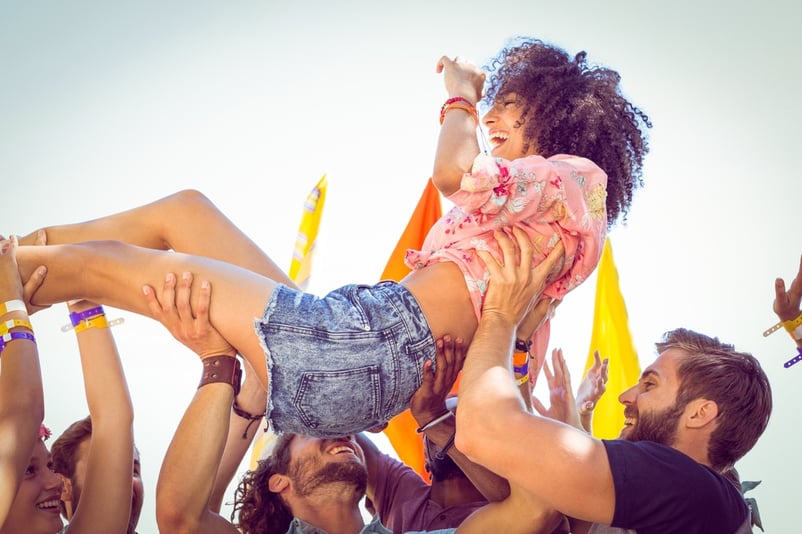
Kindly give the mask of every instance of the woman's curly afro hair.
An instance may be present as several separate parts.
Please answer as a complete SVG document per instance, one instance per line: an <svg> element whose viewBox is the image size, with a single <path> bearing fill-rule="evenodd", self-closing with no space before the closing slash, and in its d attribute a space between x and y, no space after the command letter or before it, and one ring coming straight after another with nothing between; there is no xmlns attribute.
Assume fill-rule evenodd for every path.
<svg viewBox="0 0 802 534"><path fill-rule="evenodd" d="M606 206L609 227L620 217L625 221L633 196L633 191L642 185L641 176L643 161L648 149L644 128L650 128L651 124L647 115L624 98L619 89L620 76L615 70L588 65L584 50L572 58L564 50L536 39L518 38L508 45L485 67L489 74L483 101L489 105L513 92L523 110L519 125L528 144L534 142L540 155L548 157L558 154L568 154L588 158L604 170L608 176Z"/></svg>

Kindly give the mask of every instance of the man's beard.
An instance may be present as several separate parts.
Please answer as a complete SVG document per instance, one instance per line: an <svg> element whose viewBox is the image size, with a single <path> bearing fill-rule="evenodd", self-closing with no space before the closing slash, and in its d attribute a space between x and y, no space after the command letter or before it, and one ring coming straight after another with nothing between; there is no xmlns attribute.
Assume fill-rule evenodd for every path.
<svg viewBox="0 0 802 534"><path fill-rule="evenodd" d="M345 462L327 463L318 468L320 462L315 459L309 459L290 470L289 476L294 480L296 493L300 496L308 496L327 485L348 484L353 486L355 492L360 498L365 493L367 481L367 472L364 466L356 462Z"/></svg>
<svg viewBox="0 0 802 534"><path fill-rule="evenodd" d="M650 441L668 446L672 446L676 439L678 422L686 407L675 405L660 411L642 412L635 412L637 415L636 421L629 433L623 437L629 441ZM635 410L631 410L628 414L625 409L625 416L630 417Z"/></svg>

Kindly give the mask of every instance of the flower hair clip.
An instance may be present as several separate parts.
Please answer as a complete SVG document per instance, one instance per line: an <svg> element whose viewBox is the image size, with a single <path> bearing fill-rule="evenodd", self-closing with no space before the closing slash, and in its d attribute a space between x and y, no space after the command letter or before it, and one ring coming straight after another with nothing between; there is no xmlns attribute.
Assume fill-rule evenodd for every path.
<svg viewBox="0 0 802 534"><path fill-rule="evenodd" d="M43 440L46 440L50 438L52 434L51 430L43 424L40 424L39 433L39 438Z"/></svg>

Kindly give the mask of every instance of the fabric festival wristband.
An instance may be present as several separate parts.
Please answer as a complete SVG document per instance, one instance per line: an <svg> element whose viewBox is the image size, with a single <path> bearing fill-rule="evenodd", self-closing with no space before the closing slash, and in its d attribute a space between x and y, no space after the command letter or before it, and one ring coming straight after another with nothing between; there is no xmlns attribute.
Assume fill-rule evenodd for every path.
<svg viewBox="0 0 802 534"><path fill-rule="evenodd" d="M101 328L102 327L112 327L124 323L124 318L117 318L110 321L106 320L105 314L100 314L84 320L75 325L72 322L61 327L62 332L67 332L74 329L77 333L93 326ZM99 319L101 318L106 321L106 325L101 325ZM89 323L93 323L97 320L98 324L87 324Z"/></svg>
<svg viewBox="0 0 802 534"><path fill-rule="evenodd" d="M528 373L527 373L515 379L518 386L520 386L527 382L529 379L529 377Z"/></svg>
<svg viewBox="0 0 802 534"><path fill-rule="evenodd" d="M516 351L515 356L520 354L524 354L526 358L524 365L513 365L513 370L516 374L523 375L528 374L529 368L529 363L530 359L528 353L517 353Z"/></svg>
<svg viewBox="0 0 802 534"><path fill-rule="evenodd" d="M795 329L791 334L792 337L797 341L802 340L802 325L800 325L795 328Z"/></svg>
<svg viewBox="0 0 802 534"><path fill-rule="evenodd" d="M18 311L27 313L27 309L24 302L18 299L15 299L0 303L0 315L3 315L7 313Z"/></svg>
<svg viewBox="0 0 802 534"><path fill-rule="evenodd" d="M259 421L266 416L266 412L264 413L254 415L242 409L238 405L235 397L232 407L232 411L238 416L249 421L242 435L242 439L248 439L248 433L253 424Z"/></svg>
<svg viewBox="0 0 802 534"><path fill-rule="evenodd" d="M784 363L784 368L789 368L799 362L802 361L802 347L798 347L797 352L798 352L796 356L790 359Z"/></svg>
<svg viewBox="0 0 802 534"><path fill-rule="evenodd" d="M25 339L36 343L35 337L32 333L26 332L10 332L0 336L0 354L4 350L7 344L14 340Z"/></svg>
<svg viewBox="0 0 802 534"><path fill-rule="evenodd" d="M0 335L7 334L11 328L22 327L32 331L33 329L31 324L29 320L23 319L10 319L0 323Z"/></svg>
<svg viewBox="0 0 802 534"><path fill-rule="evenodd" d="M97 315L92 318L84 320L75 326L74 327L75 333L79 333L84 331L90 328L108 328L109 324L105 316L106 315Z"/></svg>
<svg viewBox="0 0 802 534"><path fill-rule="evenodd" d="M70 312L69 316L73 327L78 326L83 320L90 319L99 315L103 315L106 313L101 305L96 307L79 312Z"/></svg>
<svg viewBox="0 0 802 534"><path fill-rule="evenodd" d="M212 383L226 383L232 386L235 397L239 394L240 390L242 374L239 361L236 356L226 356L222 355L209 357L202 360L203 366L203 374L197 389Z"/></svg>
<svg viewBox="0 0 802 534"><path fill-rule="evenodd" d="M802 325L802 313L794 319L786 321L781 321L777 323L763 332L763 336L766 337L771 334L775 332L781 328L785 328L793 337L795 334L795 329L801 325Z"/></svg>

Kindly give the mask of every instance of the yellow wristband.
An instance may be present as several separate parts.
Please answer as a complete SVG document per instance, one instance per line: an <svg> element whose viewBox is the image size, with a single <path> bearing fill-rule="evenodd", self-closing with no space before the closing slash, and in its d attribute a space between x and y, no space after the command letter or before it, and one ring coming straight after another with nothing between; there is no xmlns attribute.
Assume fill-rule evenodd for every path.
<svg viewBox="0 0 802 534"><path fill-rule="evenodd" d="M29 320L23 319L10 319L0 323L0 335L6 334L13 328L18 327L22 327L27 329L33 331L32 325Z"/></svg>
<svg viewBox="0 0 802 534"><path fill-rule="evenodd" d="M528 381L529 379L529 375L528 373L516 379L515 379L518 386L522 385Z"/></svg>
<svg viewBox="0 0 802 534"><path fill-rule="evenodd" d="M84 331L90 328L107 328L109 325L105 315L98 315L88 319L84 320L74 327L75 333L79 333Z"/></svg>
<svg viewBox="0 0 802 534"><path fill-rule="evenodd" d="M798 326L802 325L802 312L798 317L792 320L784 321L782 323L783 326L793 339L801 339L798 337L796 337L796 330Z"/></svg>
<svg viewBox="0 0 802 534"><path fill-rule="evenodd" d="M18 299L14 299L0 303L0 315L4 315L4 314L17 311L28 313L24 302Z"/></svg>

